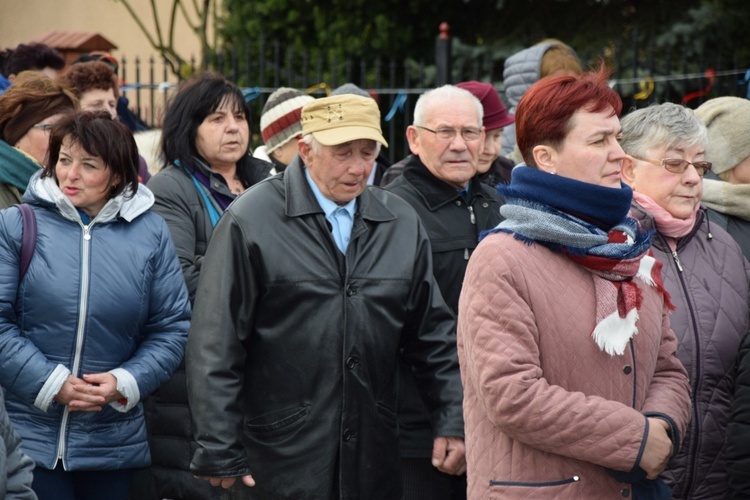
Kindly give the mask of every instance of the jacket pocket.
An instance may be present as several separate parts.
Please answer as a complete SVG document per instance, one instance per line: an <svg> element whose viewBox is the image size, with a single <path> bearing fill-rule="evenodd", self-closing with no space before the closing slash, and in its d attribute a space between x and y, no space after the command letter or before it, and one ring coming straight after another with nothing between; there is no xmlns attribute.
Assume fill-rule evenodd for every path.
<svg viewBox="0 0 750 500"><path fill-rule="evenodd" d="M380 403L376 403L376 407L379 414L385 422L385 423L392 427L396 427L396 415L395 411Z"/></svg>
<svg viewBox="0 0 750 500"><path fill-rule="evenodd" d="M511 487L522 487L537 488L563 486L581 481L580 480L580 476L576 475L571 477L553 481L529 482L508 481L490 480L490 487L498 486Z"/></svg>
<svg viewBox="0 0 750 500"><path fill-rule="evenodd" d="M250 419L246 423L246 431L259 437L271 437L285 433L292 429L294 424L298 422L302 423L304 418L309 412L309 406L302 406L285 409L270 413Z"/></svg>

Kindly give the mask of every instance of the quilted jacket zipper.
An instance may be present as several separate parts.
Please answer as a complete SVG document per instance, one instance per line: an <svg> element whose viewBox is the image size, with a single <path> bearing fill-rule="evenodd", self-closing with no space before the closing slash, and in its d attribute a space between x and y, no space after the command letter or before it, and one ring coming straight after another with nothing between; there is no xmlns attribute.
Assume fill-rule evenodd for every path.
<svg viewBox="0 0 750 500"><path fill-rule="evenodd" d="M90 269L89 264L90 245L91 239L90 229L93 222L88 225L80 224L83 229L83 245L81 271L81 286L79 299L78 326L76 334L75 353L71 373L78 378L80 367L81 353L85 329L85 320L87 312L87 303L86 298L88 295ZM66 469L64 456L65 452L66 430L69 414L67 405L64 410L60 428L57 459L63 461L63 468ZM56 467L56 462L52 468Z"/></svg>

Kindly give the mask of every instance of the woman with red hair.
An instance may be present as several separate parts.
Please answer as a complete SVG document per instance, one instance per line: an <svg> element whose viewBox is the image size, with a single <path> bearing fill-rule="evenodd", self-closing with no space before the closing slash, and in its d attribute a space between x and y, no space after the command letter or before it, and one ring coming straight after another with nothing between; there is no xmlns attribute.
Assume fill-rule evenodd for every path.
<svg viewBox="0 0 750 500"><path fill-rule="evenodd" d="M628 215L633 192L619 180L624 153L619 144L621 100L607 84L604 67L596 73L542 80L530 88L521 100L515 116L518 144L526 164L513 170L511 184L501 189L507 200L500 213L507 219L485 237L473 254L466 273L458 312L458 350L463 382L469 498L605 498L622 497L669 498L669 488L656 479L677 447L688 421L690 402L686 372L675 356L677 341L669 326L669 298L662 285L659 265L650 252L651 236Z"/></svg>

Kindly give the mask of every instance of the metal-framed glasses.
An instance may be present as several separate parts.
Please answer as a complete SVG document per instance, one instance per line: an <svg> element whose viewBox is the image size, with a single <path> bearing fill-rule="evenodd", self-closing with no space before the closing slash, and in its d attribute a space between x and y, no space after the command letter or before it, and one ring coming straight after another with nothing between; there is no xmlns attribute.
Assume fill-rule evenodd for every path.
<svg viewBox="0 0 750 500"><path fill-rule="evenodd" d="M41 124L35 124L31 127L40 129L43 132L50 133L53 126L52 124L39 123Z"/></svg>
<svg viewBox="0 0 750 500"><path fill-rule="evenodd" d="M463 140L467 142L477 141L481 136L481 129L473 128L461 128L459 129L446 127L435 130L419 125L415 125L416 127L435 134L438 140L445 142L449 142L453 141L459 132Z"/></svg>
<svg viewBox="0 0 750 500"><path fill-rule="evenodd" d="M638 160L660 166L672 173L681 174L685 172L689 165L693 165L695 168L699 176L703 177L712 167L712 163L707 161L690 162L683 159L673 158L669 158L657 160L653 160L641 158L636 158Z"/></svg>

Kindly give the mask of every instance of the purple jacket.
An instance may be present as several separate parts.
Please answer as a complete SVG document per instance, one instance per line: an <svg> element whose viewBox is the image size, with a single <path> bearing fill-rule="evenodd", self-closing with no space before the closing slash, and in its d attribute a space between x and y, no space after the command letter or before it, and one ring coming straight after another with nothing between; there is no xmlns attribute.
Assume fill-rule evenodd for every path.
<svg viewBox="0 0 750 500"><path fill-rule="evenodd" d="M678 240L676 253L672 253L664 236L657 232L653 240L653 249L656 257L664 263L663 272L664 283L676 308L671 317L671 326L679 341L677 355L687 370L691 382L693 408L691 421L680 451L673 457L663 477L673 489L674 499L722 499L726 497L727 485L724 447L736 372L735 362L740 343L749 326L750 300L750 265L736 242L701 210L695 226L690 234ZM656 229L654 219L634 202L632 211L646 229Z"/></svg>

